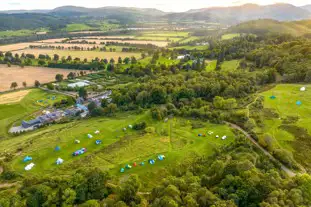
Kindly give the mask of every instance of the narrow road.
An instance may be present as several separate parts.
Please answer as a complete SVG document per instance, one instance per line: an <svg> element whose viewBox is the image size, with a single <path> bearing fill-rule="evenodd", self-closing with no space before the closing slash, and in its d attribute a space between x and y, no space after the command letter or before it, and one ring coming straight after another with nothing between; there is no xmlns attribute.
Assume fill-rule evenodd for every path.
<svg viewBox="0 0 311 207"><path fill-rule="evenodd" d="M296 176L296 173L291 170L284 165L278 160L272 156L269 152L259 145L253 137L247 132L237 125L229 122L224 122L227 124L231 127L237 130L238 130L244 134L250 141L266 155L270 158L270 160L277 162L280 164L281 168L289 177L293 177Z"/></svg>

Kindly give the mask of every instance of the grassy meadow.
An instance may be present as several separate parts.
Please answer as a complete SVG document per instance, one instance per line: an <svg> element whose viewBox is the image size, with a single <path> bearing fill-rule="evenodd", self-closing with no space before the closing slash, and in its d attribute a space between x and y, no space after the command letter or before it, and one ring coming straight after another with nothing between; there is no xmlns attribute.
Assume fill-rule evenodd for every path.
<svg viewBox="0 0 311 207"><path fill-rule="evenodd" d="M292 152L296 160L310 169L310 159L309 155L311 152L311 118L311 90L308 90L311 85L307 85L307 90L301 93L300 88L304 85L296 84L280 84L274 88L259 95L264 96L264 105L266 112L264 112L264 127L257 129L261 137L268 136L273 138L273 144L280 146ZM279 115L279 117L275 117L271 116L272 113L268 110L271 110ZM303 104L299 106L295 103L300 100ZM270 99L271 96L275 96L277 99Z"/></svg>
<svg viewBox="0 0 311 207"><path fill-rule="evenodd" d="M222 41L223 40L227 40L232 39L241 35L238 33L228 33L230 34L225 34L221 36Z"/></svg>

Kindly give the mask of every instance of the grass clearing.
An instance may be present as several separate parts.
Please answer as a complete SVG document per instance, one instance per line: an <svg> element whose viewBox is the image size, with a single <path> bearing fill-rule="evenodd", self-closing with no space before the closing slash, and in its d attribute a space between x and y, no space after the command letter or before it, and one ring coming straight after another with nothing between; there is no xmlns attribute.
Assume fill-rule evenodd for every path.
<svg viewBox="0 0 311 207"><path fill-rule="evenodd" d="M0 141L0 150L15 151L19 148L22 148L22 153L14 158L11 164L14 170L25 175L46 173L68 174L81 167L98 167L104 170L110 170L111 173L120 176L126 176L133 173L140 175L146 182L150 183L155 182L154 177L158 175L159 170L172 166L190 157L194 154L207 155L211 155L215 147L230 143L234 140L234 136L230 129L225 125L218 125L205 123L203 128L197 129L192 129L190 121L180 118L176 118L172 119L167 122L152 120L149 110L139 115L130 113L119 114L115 117L109 118L103 117L77 121L65 124L59 124L40 129L36 131L6 140ZM142 133L128 128L126 131L121 130L131 124L140 122L147 121L147 125L155 129L155 133ZM127 171L123 174L119 173L120 168L131 163L145 161L145 166L140 166ZM23 168L27 165L21 160L27 155L32 156L35 166L31 171L27 172ZM151 158L156 159L157 154L164 154L167 158L163 161L156 161L155 165L148 164L147 160ZM87 148L87 153L73 158L72 153L83 147ZM59 156L65 160L64 165L58 166L54 163ZM198 137L199 133L205 134L209 130L213 131L214 135L208 135L205 137ZM226 140L215 138L216 134L229 136ZM96 145L94 141L98 139L102 140L102 145ZM54 150L56 146L60 146L61 150L59 152ZM94 136L91 140L87 136L88 132ZM100 129L100 134L96 135L93 132ZM74 143L75 139L81 140L79 144Z"/></svg>
<svg viewBox="0 0 311 207"><path fill-rule="evenodd" d="M226 34L222 35L221 39L223 40L227 40L232 39L236 37L239 37L241 35L238 33L229 33L231 34Z"/></svg>
<svg viewBox="0 0 311 207"><path fill-rule="evenodd" d="M211 61L207 61L207 64L206 71L210 72L208 71L214 71L216 67L217 61L218 60L213 60Z"/></svg>
<svg viewBox="0 0 311 207"><path fill-rule="evenodd" d="M191 50L206 50L210 47L206 45L201 45L195 46L197 45L193 46L189 45L186 45L182 46L172 47L169 49L175 49L180 50L178 49Z"/></svg>
<svg viewBox="0 0 311 207"><path fill-rule="evenodd" d="M231 60L229 61L224 61L221 65L221 70L226 71L231 71L236 70L239 66L240 60Z"/></svg>
<svg viewBox="0 0 311 207"><path fill-rule="evenodd" d="M261 94L264 96L264 107L268 109L272 109L279 114L280 118L265 118L264 123L264 127L257 129L259 133L268 135L274 139L275 144L292 151L296 160L311 170L311 161L309 155L311 152L311 138L309 139L311 132L311 90L308 90L311 85L307 85L307 90L301 93L300 88L304 85L294 84L280 84L274 88ZM291 123L283 123L290 118L288 117L298 117L298 120ZM297 100L302 102L301 106L296 105ZM276 96L276 99L272 100L269 96Z"/></svg>
<svg viewBox="0 0 311 207"><path fill-rule="evenodd" d="M62 30L69 32L82 31L94 29L94 28L89 26L85 24L69 24L65 26L67 27Z"/></svg>
<svg viewBox="0 0 311 207"><path fill-rule="evenodd" d="M178 42L181 43L182 43L182 44L197 40L198 40L202 37L192 36L190 37L189 37Z"/></svg>

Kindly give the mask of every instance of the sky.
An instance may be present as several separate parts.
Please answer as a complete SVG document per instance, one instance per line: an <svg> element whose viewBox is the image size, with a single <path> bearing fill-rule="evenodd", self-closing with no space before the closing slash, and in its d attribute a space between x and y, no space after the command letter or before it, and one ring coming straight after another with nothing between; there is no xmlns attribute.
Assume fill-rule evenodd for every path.
<svg viewBox="0 0 311 207"><path fill-rule="evenodd" d="M210 7L219 6L234 6L241 5L247 3L254 3L262 5L272 4L281 2L280 1L268 0L116 0L112 1L104 0L0 0L0 10L17 10L24 9L28 10L37 9L52 9L60 6L71 5L76 6L80 6L92 8L108 6L122 6L129 7L152 8L156 8L164 11L171 12L179 12L186 11L190 9L194 9ZM281 3L289 3L298 6L306 5L311 3L311 0L282 0Z"/></svg>

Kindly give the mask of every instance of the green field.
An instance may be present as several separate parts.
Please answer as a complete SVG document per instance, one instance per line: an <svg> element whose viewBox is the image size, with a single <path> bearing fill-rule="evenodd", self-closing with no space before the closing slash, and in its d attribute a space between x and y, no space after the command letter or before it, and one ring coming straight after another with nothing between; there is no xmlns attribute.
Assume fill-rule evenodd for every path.
<svg viewBox="0 0 311 207"><path fill-rule="evenodd" d="M5 141L1 143L0 150L10 150L15 151L17 147L22 148L23 152L13 160L12 165L13 169L21 173L29 174L46 173L60 173L64 172L68 173L77 168L87 166L95 166L105 170L110 170L114 174L119 174L119 169L127 164L144 161L146 162L146 166L130 170L124 174L131 173L144 174L147 172L151 173L160 167L173 165L187 158L193 154L206 155L211 155L214 148L224 144L228 144L233 141L234 136L229 128L224 125L217 125L206 123L204 128L191 130L191 123L183 119L172 119L166 123L152 120L148 111L140 115L128 114L123 114L113 118L101 118L78 121L67 124L54 125L28 134ZM140 121L146 121L148 126L153 126L156 132L143 134L128 128L125 132L122 129L130 124L136 123ZM21 160L27 155L32 156L36 166L29 172L24 171L25 163ZM147 164L147 160L151 158L156 159L157 154L163 154L168 158L164 161L158 162L154 165ZM87 148L87 152L81 156L73 157L71 153L83 147ZM58 166L54 163L59 156L66 161L62 166ZM198 137L198 133L204 134L209 130L213 131L214 135L207 135L207 137ZM214 138L216 134L220 136L227 135L228 139L222 140L219 138ZM99 139L103 141L102 145L95 145L95 139ZM91 139L87 138L88 132L95 136ZM60 146L61 150L57 152L54 150L55 146ZM95 130L101 130L100 135L94 135ZM81 144L74 144L75 139L81 140Z"/></svg>
<svg viewBox="0 0 311 207"><path fill-rule="evenodd" d="M232 39L241 35L238 33L232 33L228 34L222 35L221 39L224 40Z"/></svg>
<svg viewBox="0 0 311 207"><path fill-rule="evenodd" d="M35 34L37 32L43 32L48 31L47 29L35 30L36 31L32 30L27 30L23 29L25 30L14 30L0 31L0 38L10 37L15 36L26 36Z"/></svg>
<svg viewBox="0 0 311 207"><path fill-rule="evenodd" d="M147 31L145 32L141 32L142 36L154 36L171 37L186 37L190 34L188 32L174 31Z"/></svg>
<svg viewBox="0 0 311 207"><path fill-rule="evenodd" d="M264 96L264 107L267 109L273 109L280 116L274 118L267 112L265 112L264 127L257 129L257 131L262 137L267 135L273 138L275 146L280 146L293 152L294 157L297 161L310 168L310 159L309 155L311 152L310 148L311 144L310 138L311 130L311 91L308 89L311 85L307 85L307 90L304 92L299 91L302 85L296 84L281 84L272 89L261 94ZM290 117L296 117L297 121L288 122ZM300 106L296 105L296 101L301 101L302 105ZM270 99L270 96L277 96L274 100Z"/></svg>
<svg viewBox="0 0 311 207"><path fill-rule="evenodd" d="M198 40L202 37L191 36L189 37L188 37L180 41L179 43L184 44L182 43L187 43L193 41Z"/></svg>
<svg viewBox="0 0 311 207"><path fill-rule="evenodd" d="M21 101L17 103L7 104L1 104L0 107L0 139L2 138L6 138L8 137L7 133L9 128L13 123L17 121L21 121L22 118L26 118L34 112L40 109L40 108L49 106L53 104L54 102L59 101L64 98L66 97L58 94L48 93L39 89L32 89ZM49 96L56 96L56 100L51 100L46 98ZM43 103L39 103L36 101L41 100L45 101Z"/></svg>
<svg viewBox="0 0 311 207"><path fill-rule="evenodd" d="M221 65L221 70L226 71L231 71L236 70L239 66L239 64L240 60L232 60L228 61L224 61Z"/></svg>
<svg viewBox="0 0 311 207"><path fill-rule="evenodd" d="M89 26L85 24L69 24L65 26L67 27L62 30L69 32L82 31L86 31L94 29L94 28Z"/></svg>
<svg viewBox="0 0 311 207"><path fill-rule="evenodd" d="M176 37L164 36L137 36L139 37L135 37L134 39L141 40L146 40L161 41L166 41L177 42L183 38Z"/></svg>
<svg viewBox="0 0 311 207"><path fill-rule="evenodd" d="M208 63L206 69L206 71L211 71L215 70L217 61L215 60L211 61L206 62Z"/></svg>
<svg viewBox="0 0 311 207"><path fill-rule="evenodd" d="M169 49L175 49L179 50L177 49L193 50L207 50L209 46L200 45L198 46L185 45L183 46L172 47Z"/></svg>

